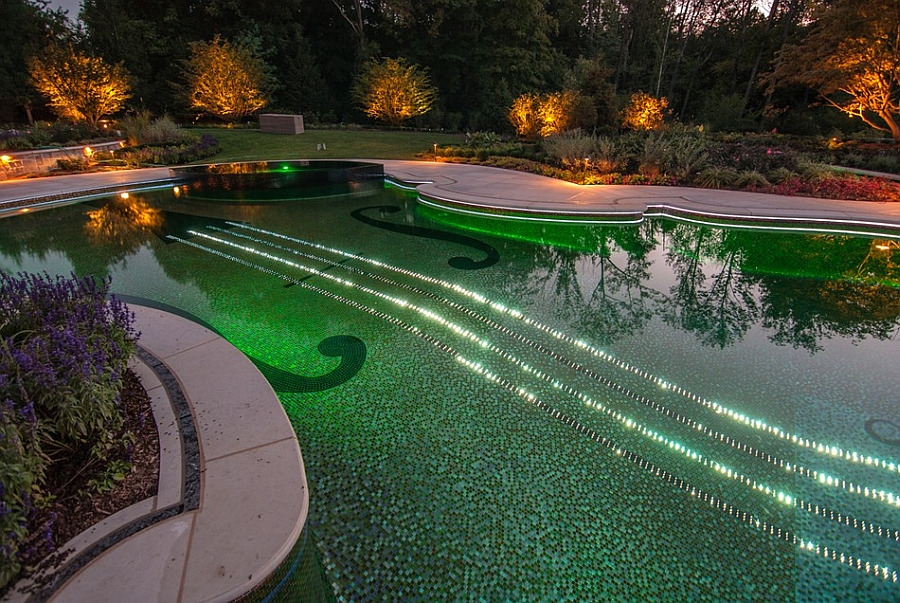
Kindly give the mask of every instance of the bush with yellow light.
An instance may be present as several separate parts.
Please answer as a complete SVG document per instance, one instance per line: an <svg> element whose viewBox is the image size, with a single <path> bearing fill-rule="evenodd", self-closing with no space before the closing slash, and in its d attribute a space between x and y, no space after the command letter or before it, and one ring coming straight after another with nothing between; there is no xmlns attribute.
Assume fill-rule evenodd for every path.
<svg viewBox="0 0 900 603"><path fill-rule="evenodd" d="M627 129L641 131L657 131L663 129L665 118L669 114L668 101L666 97L657 98L643 92L637 92L631 96L629 103L622 111L622 126Z"/></svg>

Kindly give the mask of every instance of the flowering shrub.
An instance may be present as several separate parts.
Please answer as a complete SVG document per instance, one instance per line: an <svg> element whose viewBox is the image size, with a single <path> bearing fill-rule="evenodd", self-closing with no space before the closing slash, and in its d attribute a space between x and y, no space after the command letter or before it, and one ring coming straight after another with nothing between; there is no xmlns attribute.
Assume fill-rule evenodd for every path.
<svg viewBox="0 0 900 603"><path fill-rule="evenodd" d="M850 200L893 202L900 201L900 183L885 180L863 177L846 176L838 178L830 178L814 181L797 178L779 184L755 189L764 192L785 195Z"/></svg>
<svg viewBox="0 0 900 603"><path fill-rule="evenodd" d="M144 165L173 165L187 163L211 156L219 152L218 139L205 133L200 139L184 143L156 146L150 146L128 147L116 153L117 158L124 161L125 165L137 167Z"/></svg>
<svg viewBox="0 0 900 603"><path fill-rule="evenodd" d="M764 174L779 168L784 168L790 170L796 170L798 165L798 158L796 153L790 148L769 140L749 138L745 140L733 141L723 141L715 143L710 147L709 158L711 163L717 166L728 166L740 171L756 171Z"/></svg>
<svg viewBox="0 0 900 603"><path fill-rule="evenodd" d="M638 174L628 174L612 173L602 175L590 174L585 179L584 184L605 185L644 185L667 186L674 186L678 184L674 177L663 175L649 176Z"/></svg>
<svg viewBox="0 0 900 603"><path fill-rule="evenodd" d="M107 299L110 280L52 278L48 275L0 273L0 560L0 588L19 572L28 515L41 492L47 467L53 452L87 447L93 456L102 458L118 436L123 420L119 405L122 377L137 338L133 325L133 316L123 303L114 298Z"/></svg>

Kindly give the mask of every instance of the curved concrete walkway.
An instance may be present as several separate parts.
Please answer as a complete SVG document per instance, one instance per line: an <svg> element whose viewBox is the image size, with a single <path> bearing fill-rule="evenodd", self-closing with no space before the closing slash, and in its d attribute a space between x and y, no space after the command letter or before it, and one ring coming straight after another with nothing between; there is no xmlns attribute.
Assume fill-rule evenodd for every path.
<svg viewBox="0 0 900 603"><path fill-rule="evenodd" d="M283 560L306 518L306 484L295 436L270 386L240 353L206 329L158 311L144 309L138 314L143 344L170 366L193 403L200 439L203 491L199 507L157 524L108 549L69 580L51 601L228 601L253 587ZM834 224L853 224L900 233L900 203L839 201L739 192L675 187L627 186L583 186L519 172L461 164L388 160L364 160L380 163L394 180L417 187L421 197L455 209L498 209L535 215L640 219L646 215L678 211L732 219L781 219ZM0 182L0 216L95 195L174 185L167 167ZM158 507L167 490L161 487L160 496L144 512ZM271 460L279 463L256 471Z"/></svg>
<svg viewBox="0 0 900 603"><path fill-rule="evenodd" d="M383 164L386 174L401 182L418 184L419 193L427 198L473 208L491 208L545 214L637 219L669 209L732 219L790 219L836 223L858 223L893 229L900 227L900 203L888 203L829 200L734 191L680 187L636 186L584 186L531 174L497 168L439 162L359 159ZM59 201L74 196L75 191L89 191L95 194L109 194L120 190L164 186L173 182L167 167L136 170L62 176L0 182L0 214L38 203Z"/></svg>
<svg viewBox="0 0 900 603"><path fill-rule="evenodd" d="M296 435L273 389L252 363L241 352L215 333L189 320L155 309L129 304L135 314L142 352L132 364L150 395L160 436L160 475L157 495L123 510L81 533L60 549L68 554L63 565L16 585L3 601L67 603L120 603L128 601L205 602L230 602L250 592L287 560L304 527L308 511L308 488Z"/></svg>

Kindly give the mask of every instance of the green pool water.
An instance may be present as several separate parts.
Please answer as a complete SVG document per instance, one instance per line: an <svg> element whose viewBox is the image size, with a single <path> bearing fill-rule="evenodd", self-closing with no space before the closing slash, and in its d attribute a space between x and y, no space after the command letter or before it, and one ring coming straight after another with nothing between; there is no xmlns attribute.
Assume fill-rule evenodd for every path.
<svg viewBox="0 0 900 603"><path fill-rule="evenodd" d="M480 601L895 601L900 599L900 420L897 397L900 312L898 241L827 233L790 233L721 228L659 219L629 226L526 224L443 213L396 189L364 195L253 204L185 200L166 190L87 202L0 219L0 270L111 275L114 293L171 309L210 325L250 357L272 382L298 434L311 490L310 533L337 601Z"/></svg>

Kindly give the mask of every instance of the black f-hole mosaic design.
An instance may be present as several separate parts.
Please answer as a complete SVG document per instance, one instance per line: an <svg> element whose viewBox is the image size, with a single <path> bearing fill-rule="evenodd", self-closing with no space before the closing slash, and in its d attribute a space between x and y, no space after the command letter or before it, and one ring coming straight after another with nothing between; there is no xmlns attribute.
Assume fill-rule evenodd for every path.
<svg viewBox="0 0 900 603"><path fill-rule="evenodd" d="M344 383L356 375L365 363L367 349L365 343L356 337L348 335L327 337L318 344L318 350L322 355L341 358L340 364L333 370L327 374L316 377L306 377L283 370L255 358L250 358L270 383L275 391L287 393L300 393L321 391L335 387Z"/></svg>
<svg viewBox="0 0 900 603"><path fill-rule="evenodd" d="M871 437L885 444L895 446L900 446L900 425L889 420L883 419L869 419L865 424L865 430Z"/></svg>
<svg viewBox="0 0 900 603"><path fill-rule="evenodd" d="M462 270L475 270L489 267L497 263L500 258L499 252L492 246L484 242L468 236L428 228L382 221L366 216L361 212L376 209L384 213L396 213L402 209L397 206L370 206L355 210L351 213L352 217L366 224L398 233L421 237L447 241L472 248L481 251L486 254L486 258L478 261L468 257L453 257L447 262L451 267Z"/></svg>

